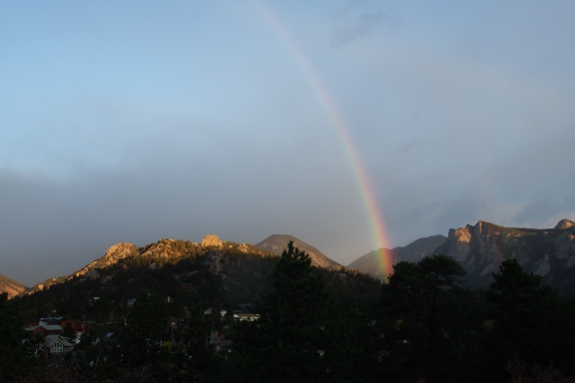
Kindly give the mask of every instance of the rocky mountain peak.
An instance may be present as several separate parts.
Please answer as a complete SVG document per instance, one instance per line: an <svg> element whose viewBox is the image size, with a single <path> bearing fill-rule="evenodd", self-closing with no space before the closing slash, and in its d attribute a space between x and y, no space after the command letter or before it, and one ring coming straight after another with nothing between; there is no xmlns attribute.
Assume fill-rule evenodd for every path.
<svg viewBox="0 0 575 383"><path fill-rule="evenodd" d="M563 219L558 222L554 229L557 230L562 230L570 228L574 226L575 226L575 222L572 221L568 219Z"/></svg>
<svg viewBox="0 0 575 383"><path fill-rule="evenodd" d="M209 247L222 248L223 246L223 242L217 235L209 234L211 235L207 235L202 239L201 246L204 247Z"/></svg>

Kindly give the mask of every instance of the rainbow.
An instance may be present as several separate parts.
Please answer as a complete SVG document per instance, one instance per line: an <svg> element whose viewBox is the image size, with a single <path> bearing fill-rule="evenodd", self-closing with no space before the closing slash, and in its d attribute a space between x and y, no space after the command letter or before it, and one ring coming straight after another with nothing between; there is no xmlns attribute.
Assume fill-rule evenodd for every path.
<svg viewBox="0 0 575 383"><path fill-rule="evenodd" d="M308 81L322 106L336 133L350 162L359 191L361 195L364 209L369 222L372 237L376 251L376 259L382 278L386 281L389 274L393 272L391 256L384 249L388 243L383 219L370 180L353 141L343 117L334 103L325 87L311 65L274 12L262 2L254 0L254 5L257 11L286 47Z"/></svg>

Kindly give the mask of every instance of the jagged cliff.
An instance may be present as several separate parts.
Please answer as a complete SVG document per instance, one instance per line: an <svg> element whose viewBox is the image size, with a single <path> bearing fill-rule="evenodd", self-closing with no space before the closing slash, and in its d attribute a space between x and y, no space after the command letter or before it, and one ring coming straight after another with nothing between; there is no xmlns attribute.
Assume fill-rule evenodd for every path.
<svg viewBox="0 0 575 383"><path fill-rule="evenodd" d="M492 281L492 272L498 272L500 263L506 259L516 258L526 271L542 276L544 282L557 289L560 293L568 295L575 295L575 222L565 219L559 222L554 228L544 229L511 228L500 226L479 220L475 226L468 225L457 229L450 229L447 241L435 250L432 254L445 254L457 260L468 272L466 279L469 286L487 288Z"/></svg>

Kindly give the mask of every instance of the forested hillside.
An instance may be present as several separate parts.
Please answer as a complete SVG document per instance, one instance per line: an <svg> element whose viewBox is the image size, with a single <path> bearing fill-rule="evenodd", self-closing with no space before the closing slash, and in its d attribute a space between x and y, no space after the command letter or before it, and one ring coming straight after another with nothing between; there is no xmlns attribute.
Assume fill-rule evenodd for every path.
<svg viewBox="0 0 575 383"><path fill-rule="evenodd" d="M295 382L504 382L529 381L570 382L575 373L575 306L541 283L541 277L524 272L520 264L513 260L505 261L494 275L489 291L475 291L462 288L467 272L448 256L428 256L417 262L398 262L388 284L383 285L375 278L346 269L332 270L313 267L307 254L290 244L280 257L239 245L214 241L202 245L171 240L164 240L127 253L116 247L114 262L103 261L86 273L63 278L21 298L0 302L0 324L3 329L0 341L0 356L12 355L10 364L3 364L1 376L9 381L72 382L104 381L139 382ZM37 351L42 341L38 336L22 331L23 326L40 318L76 321L90 327L71 351L59 356ZM71 339L76 335L71 325L66 325L62 335Z"/></svg>

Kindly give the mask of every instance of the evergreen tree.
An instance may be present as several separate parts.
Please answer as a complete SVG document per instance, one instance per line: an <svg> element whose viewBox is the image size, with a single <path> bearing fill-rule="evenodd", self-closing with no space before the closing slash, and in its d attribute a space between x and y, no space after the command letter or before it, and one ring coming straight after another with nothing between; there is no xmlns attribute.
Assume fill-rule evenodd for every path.
<svg viewBox="0 0 575 383"><path fill-rule="evenodd" d="M271 278L271 289L263 298L261 304L261 318L257 321L239 326L236 339L235 364L232 368L237 370L236 381L283 382L311 382L334 381L329 372L330 347L327 332L330 302L321 276L313 272L309 255L293 246L291 241L287 250L284 250Z"/></svg>
<svg viewBox="0 0 575 383"><path fill-rule="evenodd" d="M430 382L452 380L456 372L453 361L457 360L456 346L458 322L461 313L454 299L457 291L460 278L466 274L463 268L451 258L443 255L435 255L423 259L418 263L400 262L394 266L394 272L382 289L382 300L387 322L383 347L387 350L385 359L389 364L390 374L400 378L412 379L423 378Z"/></svg>
<svg viewBox="0 0 575 383"><path fill-rule="evenodd" d="M499 268L499 273L493 273L494 281L488 293L488 298L492 305L490 316L494 328L488 333L485 353L489 367L485 370L504 377L507 363L518 358L531 366L537 363L545 367L563 368L570 373L574 373L575 353L575 310L566 300L558 296L552 288L542 284L542 278L532 273L526 273L516 259L503 261Z"/></svg>
<svg viewBox="0 0 575 383"><path fill-rule="evenodd" d="M30 340L22 326L23 321L19 310L16 304L8 301L7 293L0 293L0 382L7 382L16 380L16 377L21 377L25 375L29 375L37 365L36 360L33 355L37 339Z"/></svg>
<svg viewBox="0 0 575 383"><path fill-rule="evenodd" d="M72 340L75 338L75 332L70 322L67 322L64 326L63 330L62 335L63 336Z"/></svg>
<svg viewBox="0 0 575 383"><path fill-rule="evenodd" d="M167 346L172 343L168 327L166 302L159 297L143 294L138 297L127 317L127 324L122 330L119 339L119 347L116 351L120 354L117 360L117 366L119 370L136 371L146 369L159 381L167 381L176 366L173 363L172 347Z"/></svg>

